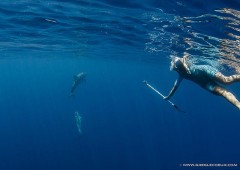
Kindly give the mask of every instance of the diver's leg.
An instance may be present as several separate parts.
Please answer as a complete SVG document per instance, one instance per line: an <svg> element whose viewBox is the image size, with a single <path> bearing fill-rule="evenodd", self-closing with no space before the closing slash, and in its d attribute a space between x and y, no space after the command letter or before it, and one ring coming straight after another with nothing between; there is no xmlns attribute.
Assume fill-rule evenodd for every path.
<svg viewBox="0 0 240 170"><path fill-rule="evenodd" d="M217 72L213 78L214 80L220 83L225 84L230 84L236 82L240 82L240 75L238 75L226 76L219 72L218 73Z"/></svg>
<svg viewBox="0 0 240 170"><path fill-rule="evenodd" d="M240 111L240 103L233 94L222 87L218 86L214 86L216 87L213 89L214 90L212 91L218 95L222 96L232 104L238 108Z"/></svg>

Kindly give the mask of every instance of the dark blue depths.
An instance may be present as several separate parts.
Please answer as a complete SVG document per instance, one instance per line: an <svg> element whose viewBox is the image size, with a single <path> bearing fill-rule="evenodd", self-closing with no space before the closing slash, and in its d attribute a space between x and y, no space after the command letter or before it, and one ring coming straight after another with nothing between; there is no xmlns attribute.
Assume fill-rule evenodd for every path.
<svg viewBox="0 0 240 170"><path fill-rule="evenodd" d="M183 81L172 101L188 113L185 114L178 112L158 95L145 86L141 81L146 80L164 94L168 93L177 77L176 73L169 71L169 55L182 55L186 51L193 56L194 62L205 62L217 67L227 74L233 73L238 62L239 52L234 43L238 41L239 31L225 17L230 17L236 22L240 20L232 10L230 14L222 9L234 9L238 15L239 2L235 1L228 2L224 1L212 2L207 4L197 1L110 1L106 0L98 1L30 1L6 2L1 2L0 13L2 33L1 32L0 89L0 169L9 170L34 169L38 170L63 169L75 170L79 169L88 170L149 169L154 170L165 169L193 169L189 167L182 167L183 164L204 163L230 163L235 164L239 163L239 148L240 136L238 132L240 116L239 111L221 97L215 96L188 81ZM74 75L83 71L87 73L86 82L81 83L77 89L74 97L69 97L70 90ZM82 118L82 134L79 134L74 116L75 111L79 112ZM228 87L233 93L240 97L238 92L239 84L235 84ZM227 67L226 62L219 64L223 60L232 61L232 67ZM235 58L225 58L233 52ZM222 48L224 43L229 50Z"/></svg>

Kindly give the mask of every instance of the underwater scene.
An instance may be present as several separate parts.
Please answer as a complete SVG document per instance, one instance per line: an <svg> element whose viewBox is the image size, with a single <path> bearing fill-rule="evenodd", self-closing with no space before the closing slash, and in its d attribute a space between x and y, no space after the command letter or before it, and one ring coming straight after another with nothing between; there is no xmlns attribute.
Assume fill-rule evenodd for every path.
<svg viewBox="0 0 240 170"><path fill-rule="evenodd" d="M199 169L237 169L240 165L240 110L240 12L240 0L214 0L210 1L192 0L58 0L25 0L13 1L1 0L0 5L0 53L0 137L0 170L152 170Z"/></svg>

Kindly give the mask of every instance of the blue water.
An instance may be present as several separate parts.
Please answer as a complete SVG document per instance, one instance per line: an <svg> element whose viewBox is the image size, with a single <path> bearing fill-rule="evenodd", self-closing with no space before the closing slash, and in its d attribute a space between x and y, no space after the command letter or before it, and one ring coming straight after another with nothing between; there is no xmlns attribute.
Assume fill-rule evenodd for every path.
<svg viewBox="0 0 240 170"><path fill-rule="evenodd" d="M182 167L183 164L207 163L211 164L239 164L240 150L239 146L240 140L239 127L240 113L237 109L222 98L211 94L190 81L184 81L172 99L186 114L178 112L167 102L141 82L145 79L166 96L177 77L176 73L169 70L170 55L177 55L182 56L184 52L190 54L192 62L209 64L217 68L226 74L240 73L240 52L239 48L240 34L240 4L238 0L227 1L223 0L205 2L195 0L191 1L183 0L176 1L170 0L157 1L153 0L101 0L97 1L89 0L78 0L58 1L50 0L40 1L28 0L12 1L2 0L0 4L0 49L1 53L0 62L0 137L0 170L7 170L109 170L154 170L197 169L192 167ZM87 72L86 82L81 83L77 89L74 97L68 97L74 76L80 72ZM75 111L79 112L82 118L82 134L79 133L74 116ZM226 87L240 98L238 83ZM220 167L211 167L212 170Z"/></svg>

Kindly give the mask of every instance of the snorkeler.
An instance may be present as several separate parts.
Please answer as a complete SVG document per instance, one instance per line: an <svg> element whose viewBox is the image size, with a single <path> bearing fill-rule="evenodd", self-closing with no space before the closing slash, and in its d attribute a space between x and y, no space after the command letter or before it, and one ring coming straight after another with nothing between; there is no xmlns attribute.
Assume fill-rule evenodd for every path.
<svg viewBox="0 0 240 170"><path fill-rule="evenodd" d="M168 100L174 94L183 79L187 79L192 81L199 85L203 88L207 90L216 95L222 96L232 104L238 108L239 110L240 108L240 103L233 94L218 84L223 84L225 85L230 84L236 82L240 82L240 75L225 76L216 69L214 67L207 65L194 65L194 64L187 61L189 56L185 55L183 58L177 57L172 57L171 66L170 65L170 70L174 70L178 72L179 76L169 94L163 99Z"/></svg>
<svg viewBox="0 0 240 170"><path fill-rule="evenodd" d="M70 95L68 96L73 96L74 94L74 92L77 87L81 81L85 80L86 75L87 74L82 72L80 73L77 75L76 75L73 77L74 81L72 85L71 92L70 90Z"/></svg>

